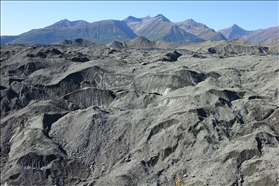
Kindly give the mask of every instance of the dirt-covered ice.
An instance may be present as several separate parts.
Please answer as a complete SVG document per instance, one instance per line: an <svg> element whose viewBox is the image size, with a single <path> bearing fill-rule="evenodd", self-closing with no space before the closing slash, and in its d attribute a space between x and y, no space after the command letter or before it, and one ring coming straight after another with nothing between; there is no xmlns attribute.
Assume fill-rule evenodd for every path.
<svg viewBox="0 0 279 186"><path fill-rule="evenodd" d="M154 186L161 185L174 185L178 176L183 185L225 185L260 186L265 185L274 186L279 184L279 97L278 93L279 83L278 43L274 42L269 46L255 46L236 40L229 42L210 42L182 46L178 45L143 43L144 47L137 46L136 40L124 43L113 43L109 46L92 44L85 41L75 42L62 42L55 45L1 45L1 185L119 185L123 186L142 185Z"/></svg>

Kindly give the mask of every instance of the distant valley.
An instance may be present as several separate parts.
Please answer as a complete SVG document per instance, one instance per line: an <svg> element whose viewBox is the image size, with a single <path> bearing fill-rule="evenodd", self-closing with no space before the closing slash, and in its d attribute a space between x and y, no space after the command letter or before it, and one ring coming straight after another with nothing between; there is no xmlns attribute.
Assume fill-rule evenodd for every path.
<svg viewBox="0 0 279 186"><path fill-rule="evenodd" d="M78 38L85 39L95 43L106 44L116 41L123 42L141 36L153 41L159 41L183 43L196 43L208 41L214 41L229 40L237 38L241 38L255 44L265 43L279 39L278 30L279 32L279 26L271 27L271 28L248 31L235 24L228 28L217 31L207 26L192 19L188 19L180 22L172 22L162 14L160 14L154 17L149 16L142 18L138 18L130 16L123 20L103 20L90 23L84 20L70 21L66 19L57 22L44 28L34 29L16 36L1 36L1 44L12 43L46 44L51 44L63 40L72 40Z"/></svg>

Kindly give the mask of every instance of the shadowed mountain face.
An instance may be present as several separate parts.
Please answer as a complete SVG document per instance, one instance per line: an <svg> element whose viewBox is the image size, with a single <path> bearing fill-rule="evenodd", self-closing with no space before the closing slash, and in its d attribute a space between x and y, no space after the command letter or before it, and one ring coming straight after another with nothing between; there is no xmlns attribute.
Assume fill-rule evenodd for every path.
<svg viewBox="0 0 279 186"><path fill-rule="evenodd" d="M162 41L151 41L141 36L125 42L112 42L107 45L95 44L83 39L64 40L52 45L9 44L1 46L1 80L0 92L1 108L0 163L1 185L63 185L67 186L122 185L175 185L175 174L183 185L278 185L279 145L278 65L278 42L274 41L265 46L254 45L243 40L221 41L211 41L186 45L169 43Z"/></svg>

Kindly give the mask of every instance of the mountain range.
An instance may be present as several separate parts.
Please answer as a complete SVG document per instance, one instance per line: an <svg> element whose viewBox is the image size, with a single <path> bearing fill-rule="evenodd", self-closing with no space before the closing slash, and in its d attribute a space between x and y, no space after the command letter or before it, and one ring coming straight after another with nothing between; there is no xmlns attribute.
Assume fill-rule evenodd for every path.
<svg viewBox="0 0 279 186"><path fill-rule="evenodd" d="M266 43L274 40L278 40L279 38L279 26L267 28L268 29L260 29L252 31L247 31L235 24L234 25L226 29L220 30L219 32L223 34L227 39L242 38L252 43Z"/></svg>
<svg viewBox="0 0 279 186"><path fill-rule="evenodd" d="M65 19L43 28L38 29L34 29L16 36L1 36L1 44L12 43L49 44L63 40L70 40L78 38L82 38L97 43L106 44L114 41L118 41L122 42L128 40L133 39L139 36L142 36L150 40L157 41L162 40L168 42L188 43L197 42L202 42L210 40L214 41L227 40L238 38L242 38L252 43L263 43L279 39L279 26L251 31L247 31L235 24L228 28L216 32L216 31L202 23L197 22L192 19L188 19L180 22L172 22L162 14L160 14L154 17L149 16L142 18L138 18L130 16L123 20L103 20L91 23L82 20L72 21Z"/></svg>

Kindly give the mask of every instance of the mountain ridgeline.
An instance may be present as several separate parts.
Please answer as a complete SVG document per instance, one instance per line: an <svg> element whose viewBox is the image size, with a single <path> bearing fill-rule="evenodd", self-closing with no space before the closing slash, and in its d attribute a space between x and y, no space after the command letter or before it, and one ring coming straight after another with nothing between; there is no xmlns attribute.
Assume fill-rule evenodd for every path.
<svg viewBox="0 0 279 186"><path fill-rule="evenodd" d="M279 28L278 26L265 29L261 29L253 31L247 31L236 25L230 27L216 32L216 31L202 23L197 22L192 19L188 19L180 22L172 22L162 14L160 14L154 17L149 16L142 18L138 18L130 16L123 20L103 20L90 23L82 20L70 21L66 19L62 20L44 28L34 29L16 36L1 36L1 44L12 43L48 44L49 44L63 40L72 40L78 38L82 38L96 43L105 44L115 41L121 42L133 39L137 37L142 36L150 40L157 41L162 40L167 42L188 43L199 43L197 42L228 40L236 38L241 38L253 43L264 43L279 39L278 32Z"/></svg>

